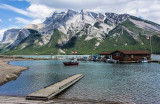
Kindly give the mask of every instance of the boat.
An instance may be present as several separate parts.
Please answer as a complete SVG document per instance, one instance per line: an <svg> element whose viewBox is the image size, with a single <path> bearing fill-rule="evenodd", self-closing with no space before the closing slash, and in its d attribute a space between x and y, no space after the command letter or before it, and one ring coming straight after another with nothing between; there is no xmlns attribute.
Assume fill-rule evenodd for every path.
<svg viewBox="0 0 160 104"><path fill-rule="evenodd" d="M75 58L71 59L71 60L67 62L63 62L64 65L67 66L78 65L79 63L78 64L77 59L73 59Z"/></svg>
<svg viewBox="0 0 160 104"><path fill-rule="evenodd" d="M78 65L80 63L76 62L64 62L62 63L66 66Z"/></svg>
<svg viewBox="0 0 160 104"><path fill-rule="evenodd" d="M142 57L142 58L137 61L137 62L142 63L147 63L148 61L146 57Z"/></svg>
<svg viewBox="0 0 160 104"><path fill-rule="evenodd" d="M115 60L111 58L112 59L107 59L106 62L111 63L119 63L119 60Z"/></svg>

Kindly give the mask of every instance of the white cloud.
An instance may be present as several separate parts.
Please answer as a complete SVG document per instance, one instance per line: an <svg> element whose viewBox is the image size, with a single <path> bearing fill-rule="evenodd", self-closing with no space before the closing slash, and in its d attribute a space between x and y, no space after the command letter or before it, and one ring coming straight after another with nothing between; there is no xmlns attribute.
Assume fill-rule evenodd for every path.
<svg viewBox="0 0 160 104"><path fill-rule="evenodd" d="M2 22L2 19L0 19L0 22Z"/></svg>
<svg viewBox="0 0 160 104"><path fill-rule="evenodd" d="M15 20L16 18L16 23L20 23L26 25L31 24L35 24L42 23L41 19L28 20L20 17L16 17Z"/></svg>
<svg viewBox="0 0 160 104"><path fill-rule="evenodd" d="M15 7L5 4L0 3L0 8L11 10L18 13L25 15L27 15L27 12L25 10L19 9Z"/></svg>
<svg viewBox="0 0 160 104"><path fill-rule="evenodd" d="M16 19L16 23L20 23L24 24L28 25L26 24L31 24L31 20L30 22L29 20L19 17L14 18Z"/></svg>
<svg viewBox="0 0 160 104"><path fill-rule="evenodd" d="M43 22L42 19L34 19L34 21L33 19L31 23L34 24L38 24Z"/></svg>
<svg viewBox="0 0 160 104"><path fill-rule="evenodd" d="M122 4L122 3L124 4L130 1L131 0L111 0L113 1L109 0L99 0L101 1L97 0L47 0L49 1L43 0L25 0L31 3L32 4L41 4L51 7L65 9L79 9L77 10L82 9L93 9L99 7L104 7L104 5L107 9L107 6L111 7L113 5Z"/></svg>
<svg viewBox="0 0 160 104"><path fill-rule="evenodd" d="M27 1L31 4L30 5L26 10L19 9L9 5L3 4L0 3L0 8L8 9L13 11L27 16L32 18L31 22L28 20L23 21L23 23L40 23L44 21L46 17L47 17L51 16L54 11L66 11L67 9L71 9L79 11L82 9L84 9L90 11L105 13L106 12L112 12L120 14L126 13L129 14L139 17L143 17L143 18L151 21L156 22L160 24L160 4L160 0L100 0L102 1L96 0L24 0ZM22 19L18 19L16 20L21 20L22 23Z"/></svg>
<svg viewBox="0 0 160 104"><path fill-rule="evenodd" d="M33 19L31 21L33 22L29 22L29 20L24 19L20 18L17 18L15 19L20 21L17 23L22 23L26 24L34 22L32 23L40 23L44 21L46 17L48 17L52 15L55 10L54 8L48 7L44 5L36 4L32 4L25 10L20 9L9 5L0 3L0 8L1 8L13 11L15 12L29 17ZM11 21L11 19L8 20Z"/></svg>
<svg viewBox="0 0 160 104"><path fill-rule="evenodd" d="M160 12L159 14L160 8L160 0L99 0L101 1L97 0L46 0L25 0L29 2L30 2L31 5L45 5L46 7L53 8L56 10L62 9L63 10L71 9L75 10L79 10L83 9L96 12L101 12L103 13L108 12L112 12L120 14L127 13L138 17L140 16L144 18L152 21L157 22L160 24L159 17L160 19Z"/></svg>
<svg viewBox="0 0 160 104"><path fill-rule="evenodd" d="M27 8L27 9L29 16L33 17L34 18L44 19L45 18L52 15L52 14L55 10L55 9L48 7L44 5L38 5L40 4L36 5L38 4L32 4L32 5Z"/></svg>
<svg viewBox="0 0 160 104"><path fill-rule="evenodd" d="M11 18L7 20L10 22L13 20Z"/></svg>

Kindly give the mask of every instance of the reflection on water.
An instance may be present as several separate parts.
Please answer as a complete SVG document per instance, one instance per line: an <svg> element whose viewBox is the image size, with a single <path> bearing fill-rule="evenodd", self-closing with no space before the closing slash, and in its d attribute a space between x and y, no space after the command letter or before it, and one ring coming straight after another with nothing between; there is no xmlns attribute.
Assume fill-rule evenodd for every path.
<svg viewBox="0 0 160 104"><path fill-rule="evenodd" d="M80 73L85 75L85 77L58 97L69 98L86 99L109 100L113 101L134 102L137 104L160 104L160 64L156 63L124 64L114 64L94 62L80 62L79 66L64 66L61 60L39 60L41 61L35 60L37 61L20 61L10 62L11 64L16 65L25 66L29 66L31 69L24 71L16 81L12 81L0 87L0 95L8 95L25 96L32 92L36 91L44 87L62 80L74 74Z"/></svg>

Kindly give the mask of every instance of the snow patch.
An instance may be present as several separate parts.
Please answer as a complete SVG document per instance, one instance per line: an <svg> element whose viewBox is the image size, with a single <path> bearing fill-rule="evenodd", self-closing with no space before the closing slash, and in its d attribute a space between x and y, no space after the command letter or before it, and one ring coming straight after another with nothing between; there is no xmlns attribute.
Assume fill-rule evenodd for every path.
<svg viewBox="0 0 160 104"><path fill-rule="evenodd" d="M115 33L111 36L112 38L117 37L121 35L120 33Z"/></svg>
<svg viewBox="0 0 160 104"><path fill-rule="evenodd" d="M61 49L59 49L59 52L63 54L66 54L65 51L64 51Z"/></svg>
<svg viewBox="0 0 160 104"><path fill-rule="evenodd" d="M98 42L94 45L97 46L101 45L100 44L100 42Z"/></svg>

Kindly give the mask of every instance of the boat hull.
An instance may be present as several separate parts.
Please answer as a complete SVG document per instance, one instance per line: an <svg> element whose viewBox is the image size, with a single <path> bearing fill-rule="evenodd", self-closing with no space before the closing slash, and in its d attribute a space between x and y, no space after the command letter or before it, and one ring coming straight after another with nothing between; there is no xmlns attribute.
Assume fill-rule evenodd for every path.
<svg viewBox="0 0 160 104"><path fill-rule="evenodd" d="M62 63L66 66L69 66L78 65L78 62L64 62Z"/></svg>

